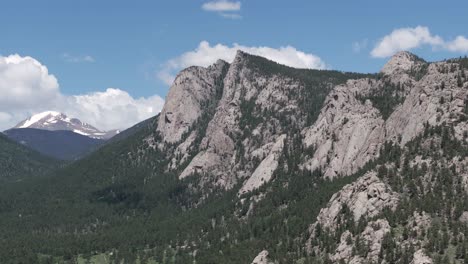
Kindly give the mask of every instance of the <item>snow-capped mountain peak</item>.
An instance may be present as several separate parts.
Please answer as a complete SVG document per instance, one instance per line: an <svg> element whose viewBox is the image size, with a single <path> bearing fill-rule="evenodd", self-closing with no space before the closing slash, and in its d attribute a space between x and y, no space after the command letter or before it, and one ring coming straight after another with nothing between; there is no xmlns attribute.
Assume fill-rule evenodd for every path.
<svg viewBox="0 0 468 264"><path fill-rule="evenodd" d="M15 129L24 128L34 128L38 129L54 131L59 130L67 130L72 131L76 133L93 138L103 139L107 139L113 136L118 133L116 130L108 131L102 131L98 129L87 123L83 122L76 118L71 118L64 114L59 112L53 111L46 111L31 116L31 117L21 122L14 127Z"/></svg>

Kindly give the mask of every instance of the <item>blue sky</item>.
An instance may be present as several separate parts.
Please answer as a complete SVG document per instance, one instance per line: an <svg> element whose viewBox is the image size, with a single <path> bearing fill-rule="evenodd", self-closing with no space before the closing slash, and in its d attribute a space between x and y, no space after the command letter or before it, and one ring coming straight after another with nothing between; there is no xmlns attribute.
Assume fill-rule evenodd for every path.
<svg viewBox="0 0 468 264"><path fill-rule="evenodd" d="M231 1L240 3L238 10L224 11L210 11L201 7L209 1L187 0L158 1L154 0L131 1L83 0L77 1L65 0L29 0L2 1L0 21L0 56L16 55L30 56L48 68L49 73L56 77L61 95L67 96L106 91L110 87L121 89L134 98L166 95L168 87L157 75L167 67L168 61L176 59L186 52L194 51L203 40L212 45L220 44L230 47L235 43L247 47L270 47L274 49L290 45L299 51L319 57L329 68L348 71L377 72L388 58L375 58L370 53L383 37L392 33L394 29L424 27L431 32L431 39L423 41L410 50L428 60L438 60L467 54L465 49L449 49L447 44L434 44L439 37L448 43L458 36L468 36L467 1L290 1L254 0ZM21 116L11 114L10 123ZM179 68L173 67L171 74L175 73ZM179 63L178 67L183 67L185 63ZM221 14L229 14L229 19Z"/></svg>

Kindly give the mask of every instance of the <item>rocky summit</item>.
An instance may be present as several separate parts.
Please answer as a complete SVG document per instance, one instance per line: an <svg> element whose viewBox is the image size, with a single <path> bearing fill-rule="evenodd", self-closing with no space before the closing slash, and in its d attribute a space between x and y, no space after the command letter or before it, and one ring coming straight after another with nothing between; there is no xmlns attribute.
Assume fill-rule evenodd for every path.
<svg viewBox="0 0 468 264"><path fill-rule="evenodd" d="M95 152L47 177L47 181L36 180L31 183L16 183L0 190L0 233L11 238L7 241L0 239L0 262L13 257L26 263L40 254L41 261L68 263L106 259L111 263L359 263L465 263L468 254L468 59L460 58L430 63L408 52L396 53L377 74L363 74L324 70L295 69L240 51L231 63L220 60L208 67L189 67L178 74L168 93L164 107L159 115L137 126L123 139L110 142ZM10 203L12 194L29 193L37 198L22 195Z"/></svg>

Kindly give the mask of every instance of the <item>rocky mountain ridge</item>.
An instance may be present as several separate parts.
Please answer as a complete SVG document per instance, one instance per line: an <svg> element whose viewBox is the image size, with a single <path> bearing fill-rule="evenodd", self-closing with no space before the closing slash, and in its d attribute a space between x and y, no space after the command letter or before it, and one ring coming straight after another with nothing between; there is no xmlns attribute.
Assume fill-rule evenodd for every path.
<svg viewBox="0 0 468 264"><path fill-rule="evenodd" d="M181 161L190 161L180 174L180 179L195 174L211 173L210 180L215 185L229 190L240 181L245 180L245 184L240 193L258 188L261 184L270 180L275 169L282 147L282 143L286 138L288 122L297 122L299 126L306 123L308 117L301 94L308 88L306 83L299 78L278 72L264 74L263 69L251 61L263 60L239 51L231 65L221 61L208 68L192 67L179 74L168 95L166 104L162 110L158 128L164 141L173 144L177 144L176 152L183 156L172 164L172 168L177 168ZM188 157L188 149L193 148L195 139L201 133L195 130L190 131L190 127L201 115L200 111L207 100L211 100L214 112L206 127L203 137L199 139L198 153L192 157ZM333 87L334 75L323 81L317 81L321 93L325 94ZM200 73L196 78L186 79L195 72ZM222 74L222 67L229 69ZM216 93L216 78L219 87ZM217 93L220 99L214 98ZM186 98L181 101L176 98ZM181 137L185 132L186 138ZM204 95L199 93L205 91Z"/></svg>
<svg viewBox="0 0 468 264"><path fill-rule="evenodd" d="M229 190L240 185L238 193L241 197L275 180L279 169L289 170L280 163L287 143L298 141L302 149L300 169L307 171L321 171L326 178L342 177L354 174L371 162L379 158L387 145L392 144L404 149L408 143L419 137L430 127L451 127L454 139L464 144L468 143L467 107L468 95L467 68L457 60L429 63L408 52L400 52L394 55L375 77L351 79L337 85L329 83L323 103L316 119L308 125L301 112L300 98L293 95L304 90L304 82L281 74L265 74L265 70L257 72L248 54L239 51L232 64L221 63L228 68L226 75L215 75L223 79L220 99L216 101L216 109L207 125L204 137L196 141L199 131L189 129L196 118L190 118L181 131L172 131L172 135L188 135L177 142L173 137L162 134L163 141L179 144L176 148L181 154L192 148L195 141L200 144L195 155L173 160L172 169L180 167L179 159L184 161L178 177L184 178L196 175L202 178L200 185L211 185ZM390 186L376 176L376 171L355 182L362 191L355 194L345 186L342 190L344 197L339 199L346 204L357 223L365 213L367 219L371 219L389 208L396 209L400 194L392 191ZM379 256L384 237L392 229L385 218L370 221L358 236L373 247L366 257L358 256L343 241L357 241L345 233L341 234L341 244L330 258L333 263L346 259L349 263L380 262ZM336 201L335 194L327 208L322 210L311 230L319 223L322 227L332 228L342 209ZM413 257L413 263L424 262L429 258L420 247ZM242 201L252 206L264 197L264 193ZM169 111L173 113L193 112L190 108L180 107ZM456 166L467 167L466 159L461 158ZM324 254L319 244L313 254ZM168 122L168 118L159 120L160 125ZM202 110L200 102L195 112ZM213 94L211 81L208 90ZM181 85L180 80L176 80L176 85ZM425 245L420 240L417 245Z"/></svg>
<svg viewBox="0 0 468 264"><path fill-rule="evenodd" d="M467 130L468 106L467 58L428 63L407 52L397 53L378 74L364 74L291 68L239 51L232 63L220 61L209 67L190 67L179 74L171 88L161 114L137 126L122 139L105 145L94 153L41 180L6 186L0 192L0 230L9 240L0 240L0 261L21 260L26 264L38 254L49 262L59 261L69 263L103 257L114 263L255 263L399 263L462 263L468 255L468 134ZM18 214L32 216L22 219L18 226Z"/></svg>
<svg viewBox="0 0 468 264"><path fill-rule="evenodd" d="M186 162L188 149L197 135L197 131L189 132L191 126L200 116L206 100L213 100L216 110L206 129L206 134L200 142L200 150L183 170L179 177L184 178L196 172L201 173L209 172L216 184L230 189L240 180L228 174L237 170L237 176L246 175L250 190L257 188L261 185L261 181L249 180L249 175L262 175L263 180L268 181L276 167L274 153L281 152L281 141L285 140L286 127L281 128L278 116L284 113L300 130L304 148L314 148L314 153L301 165L309 170L322 169L326 177L335 177L339 175L348 175L355 172L369 161L378 157L380 149L386 141L394 141L402 146L422 132L426 123L432 126L454 123L463 113L466 102L466 82L461 85L457 84L457 76L461 74L466 75L465 69L452 69L457 65L445 62L428 63L408 52L400 52L393 56L383 68L377 79L369 78L350 80L335 87L328 87L330 91L327 96L316 121L310 126L305 126L305 120L297 112L301 111L300 98L294 98L293 93L301 93L304 84L298 80L279 75L263 75L256 72L254 67L249 67L249 55L239 51L231 66L221 60L209 68L193 67L184 71L179 75L170 91L160 119L158 128L164 141L178 144L178 153L185 153L181 160ZM261 115L265 112L273 112L272 117L247 127L252 137L236 143L242 136L242 119L257 112ZM386 110L392 114L383 117L382 110L375 106L372 96L388 97L397 96L402 99ZM239 168L239 144L244 148L243 158L250 160L259 159L256 163L257 168ZM457 122L454 128L458 139L463 141L463 132L468 129L466 121ZM223 87L217 91L222 94L219 100L214 99L216 77ZM251 104L250 113L243 114L241 107ZM261 138L258 143L251 142L257 137ZM224 75L222 74L223 68L230 67ZM173 168L178 167L178 161L174 160ZM426 73L419 80L417 74ZM187 134L186 139L182 139L183 133ZM262 161L266 161L263 166L259 166Z"/></svg>

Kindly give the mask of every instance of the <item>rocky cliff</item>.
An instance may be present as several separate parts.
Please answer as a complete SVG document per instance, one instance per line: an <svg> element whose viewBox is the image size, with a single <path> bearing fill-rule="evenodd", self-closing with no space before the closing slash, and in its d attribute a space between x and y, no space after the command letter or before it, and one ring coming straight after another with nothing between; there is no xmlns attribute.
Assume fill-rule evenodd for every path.
<svg viewBox="0 0 468 264"><path fill-rule="evenodd" d="M163 139L158 145L167 150L172 160L167 170L175 171L180 179L195 177L202 179L191 188L235 190L243 208L248 208L247 218L254 214L262 200L274 194L275 187L289 189L293 175L318 175L323 179L331 179L361 176L332 196L328 203L310 225L305 246L308 253L327 259L335 263L382 263L396 258L385 251L389 243L412 248L404 251L411 263L432 263L431 257L426 254L427 238L420 237L430 229L432 216L423 211L414 210L406 218L415 225L403 224L403 228L417 233L411 240L405 237L389 238L396 228L394 220L388 219L388 214L397 214L407 203L408 193L412 190L422 197L428 194L433 185L425 182L438 177L437 172L445 166L454 167L454 174L466 183L466 159L460 151L450 159L444 158L435 163L433 155L438 147L443 149L442 137L447 137L463 149L467 142L468 88L466 63L462 59L429 63L408 52L400 52L391 58L377 75L365 75L292 69L239 51L231 65L220 61L208 68L192 67L180 73L170 91L159 121L158 129ZM409 169L423 168L426 172L415 182L423 187L415 187L405 179ZM317 228L338 240L332 247L329 241L317 235ZM267 250L259 254L254 262L263 263ZM285 175L292 178L280 184L276 183ZM285 201L282 208L287 208L292 201ZM430 164L434 167L430 173L427 168ZM357 251L361 245L366 253ZM415 145L425 143L428 148ZM423 155L413 155L422 150Z"/></svg>

